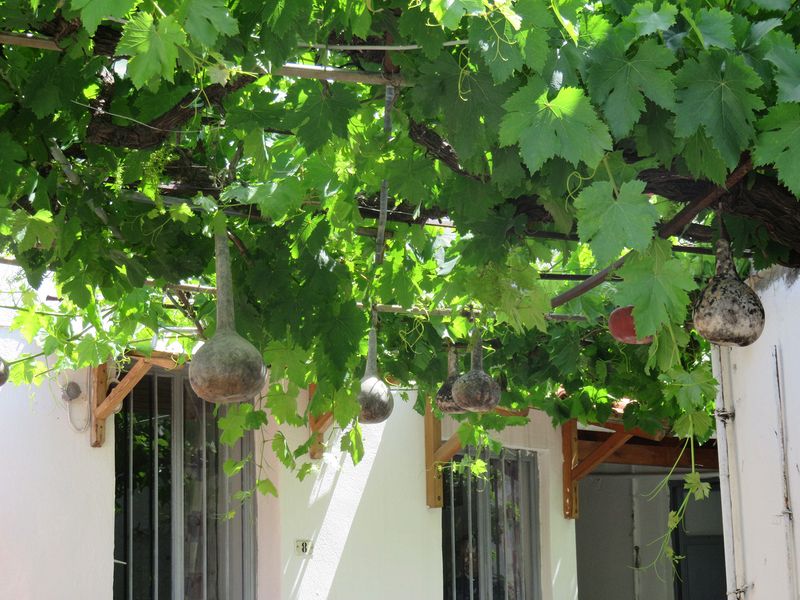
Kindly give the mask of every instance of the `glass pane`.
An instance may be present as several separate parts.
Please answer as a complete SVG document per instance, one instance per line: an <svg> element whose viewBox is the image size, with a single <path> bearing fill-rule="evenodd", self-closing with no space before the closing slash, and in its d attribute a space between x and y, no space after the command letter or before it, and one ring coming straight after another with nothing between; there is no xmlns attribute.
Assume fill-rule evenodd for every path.
<svg viewBox="0 0 800 600"><path fill-rule="evenodd" d="M153 597L153 528L154 524L153 515L153 437L154 382L152 378L147 378L132 391L131 431L132 439L132 462L129 474L131 522L130 540L131 554L134 563L131 567L132 591L132 600L148 600Z"/></svg>
<svg viewBox="0 0 800 600"><path fill-rule="evenodd" d="M130 439L129 430L130 422L131 400L130 395L124 401L122 411L114 417L115 437L115 469L114 554L113 595L114 600L127 600L127 584L129 556L128 557L129 515L128 495L129 487L128 467L130 454L129 449Z"/></svg>
<svg viewBox="0 0 800 600"><path fill-rule="evenodd" d="M158 477L157 506L158 518L157 560L158 600L167 600L171 599L172 559L172 529L171 525L172 509L171 453L172 447L172 378L167 376L156 376L156 419L154 425L155 466Z"/></svg>
<svg viewBox="0 0 800 600"><path fill-rule="evenodd" d="M205 433L206 403L193 394L188 381L184 381L184 444L184 590L186 597L199 600L205 600L205 541L206 533L204 516L206 511L205 476L204 478L206 458Z"/></svg>

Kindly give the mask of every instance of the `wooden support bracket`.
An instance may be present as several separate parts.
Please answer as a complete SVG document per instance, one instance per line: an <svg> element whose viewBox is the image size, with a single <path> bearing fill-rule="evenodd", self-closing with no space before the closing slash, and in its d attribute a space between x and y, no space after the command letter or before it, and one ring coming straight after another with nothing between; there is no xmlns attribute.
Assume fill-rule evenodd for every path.
<svg viewBox="0 0 800 600"><path fill-rule="evenodd" d="M309 431L314 435L314 440L309 449L309 457L314 460L321 459L324 453L324 433L329 429L333 422L333 413L329 411L319 416L308 414ZM308 386L308 402L310 403L316 391L317 385L313 383Z"/></svg>
<svg viewBox="0 0 800 600"><path fill-rule="evenodd" d="M117 386L109 393L108 369L106 364L100 365L94 369L94 375L93 392L91 397L90 416L91 421L90 434L90 446L95 447L101 447L105 440L106 419L114 413L135 386L154 365L172 369L179 365L169 353L157 352L150 356L145 356L135 353L129 354L134 361L133 365L130 369L120 380Z"/></svg>

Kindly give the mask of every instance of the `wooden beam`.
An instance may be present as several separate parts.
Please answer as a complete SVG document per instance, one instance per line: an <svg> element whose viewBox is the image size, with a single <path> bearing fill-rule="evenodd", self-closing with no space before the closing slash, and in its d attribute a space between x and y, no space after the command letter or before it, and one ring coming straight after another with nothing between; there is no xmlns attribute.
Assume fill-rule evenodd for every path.
<svg viewBox="0 0 800 600"><path fill-rule="evenodd" d="M124 376L117 385L94 410L95 421L103 421L112 414L146 373L151 369L152 365L149 361L142 359L137 359L134 365Z"/></svg>
<svg viewBox="0 0 800 600"><path fill-rule="evenodd" d="M182 367L189 362L185 360L183 364L179 363L179 355L168 352L160 351L152 351L149 356L137 351L131 351L126 355L138 360L142 360L151 364L152 365L171 370Z"/></svg>
<svg viewBox="0 0 800 600"><path fill-rule="evenodd" d="M107 365L104 363L93 369L93 387L90 402L90 443L91 447L101 447L105 440L105 419L97 419L95 416L96 409L101 402L105 400L108 386L108 372Z"/></svg>
<svg viewBox="0 0 800 600"><path fill-rule="evenodd" d="M593 471L596 467L607 459L611 455L633 437L632 433L620 432L615 432L597 447L587 456L582 460L579 461L577 465L573 467L571 475L573 481L577 482Z"/></svg>
<svg viewBox="0 0 800 600"><path fill-rule="evenodd" d="M497 407L493 412L501 416L514 417L527 417L529 414L530 408L526 407L525 409L517 410L510 409L502 407Z"/></svg>
<svg viewBox="0 0 800 600"><path fill-rule="evenodd" d="M577 421L573 419L561 425L562 441L562 454L563 458L562 475L563 507L564 516L568 519L574 519L578 517L578 487L572 476L573 468L577 464L578 456L577 433Z"/></svg>
<svg viewBox="0 0 800 600"><path fill-rule="evenodd" d="M433 456L433 462L436 464L449 463L462 447L461 442L456 431L456 433L452 434L450 438L436 449Z"/></svg>
<svg viewBox="0 0 800 600"><path fill-rule="evenodd" d="M662 444L639 444L630 441L605 459L605 463L670 468L674 465L683 468L691 468L691 458L688 450L681 455L681 446ZM695 464L697 468L707 470L718 470L718 457L716 448L710 447L695 448ZM578 439L578 450L579 458L585 458L597 449L603 442L598 440L588 440Z"/></svg>
<svg viewBox="0 0 800 600"><path fill-rule="evenodd" d="M309 429L314 437L314 440L309 449L309 457L314 460L321 459L324 453L324 434L333 423L333 413L329 410L318 417L309 413L308 417ZM316 392L317 386L316 382L308 385L308 403L310 404L313 397Z"/></svg>
<svg viewBox="0 0 800 600"><path fill-rule="evenodd" d="M635 428L627 429L622 423L614 421L608 421L604 423L591 423L594 425L620 433L629 433L633 436L655 441L661 441L666 436L666 431L662 429L653 434L647 432L639 428Z"/></svg>
<svg viewBox="0 0 800 600"><path fill-rule="evenodd" d="M441 468L435 460L436 453L441 448L441 421L434 416L431 399L427 399L426 403L424 419L425 451L426 498L427 506L431 508L441 508L443 504L443 481Z"/></svg>

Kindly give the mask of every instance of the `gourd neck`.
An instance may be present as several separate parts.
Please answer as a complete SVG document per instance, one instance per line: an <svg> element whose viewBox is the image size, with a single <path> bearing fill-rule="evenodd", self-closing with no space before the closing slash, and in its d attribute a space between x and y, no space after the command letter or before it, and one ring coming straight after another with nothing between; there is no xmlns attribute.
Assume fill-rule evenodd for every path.
<svg viewBox="0 0 800 600"><path fill-rule="evenodd" d="M377 377L378 373L377 360L377 335L375 327L371 327L369 331L368 344L368 349L365 373L365 378L373 377Z"/></svg>
<svg viewBox="0 0 800 600"><path fill-rule="evenodd" d="M472 337L471 369L475 371L483 371L483 365L482 336L480 330L476 327L473 332Z"/></svg>
<svg viewBox="0 0 800 600"><path fill-rule="evenodd" d="M721 238L717 240L716 247L716 270L715 272L717 276L733 276L738 278L738 275L733 264L729 241Z"/></svg>
<svg viewBox="0 0 800 600"><path fill-rule="evenodd" d="M215 243L217 294L217 331L233 331L235 327L234 307L230 258L227 237L226 233L216 233L215 238Z"/></svg>
<svg viewBox="0 0 800 600"><path fill-rule="evenodd" d="M451 344L448 348L448 369L447 373L449 377L457 374L457 355L455 347Z"/></svg>

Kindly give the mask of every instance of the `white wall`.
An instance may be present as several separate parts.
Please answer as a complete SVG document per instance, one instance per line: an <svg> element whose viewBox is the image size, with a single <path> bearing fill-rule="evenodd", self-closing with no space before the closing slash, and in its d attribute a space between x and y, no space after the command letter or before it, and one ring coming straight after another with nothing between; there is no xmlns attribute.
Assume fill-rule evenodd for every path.
<svg viewBox="0 0 800 600"><path fill-rule="evenodd" d="M295 600L440 599L442 587L441 512L426 507L423 420L413 409L413 393L409 402L397 401L391 418L383 424L362 426L365 456L357 466L338 450L341 431L333 430L328 434L329 450L318 464L318 470L301 482L289 473L269 473L278 479L279 499L259 498L258 513L258 600L289 599ZM314 544L313 556L307 558L296 555L295 542L299 539L312 539ZM306 440L305 431L289 431L291 444L296 445Z"/></svg>
<svg viewBox="0 0 800 600"><path fill-rule="evenodd" d="M727 409L736 412L728 427L734 536L726 539L726 544L733 545L736 559L737 587L747 587L746 600L786 600L800 598L798 583L798 531L791 517L800 500L800 370L797 365L800 354L800 286L797 282L798 272L780 268L772 268L753 279L766 311L766 326L761 338L750 347L720 350L717 371Z"/></svg>
<svg viewBox="0 0 800 600"><path fill-rule="evenodd" d="M56 381L36 388L17 387L7 384L0 389L0 598L11 600L66 600L107 599L111 597L113 570L114 447L113 427L108 429L106 442L103 448L90 448L88 432L78 434L70 428ZM0 356L12 359L31 348L0 324ZM82 397L73 407L73 420L78 427L83 423L86 415L86 402ZM75 380L86 390L87 372L61 374L61 381Z"/></svg>

